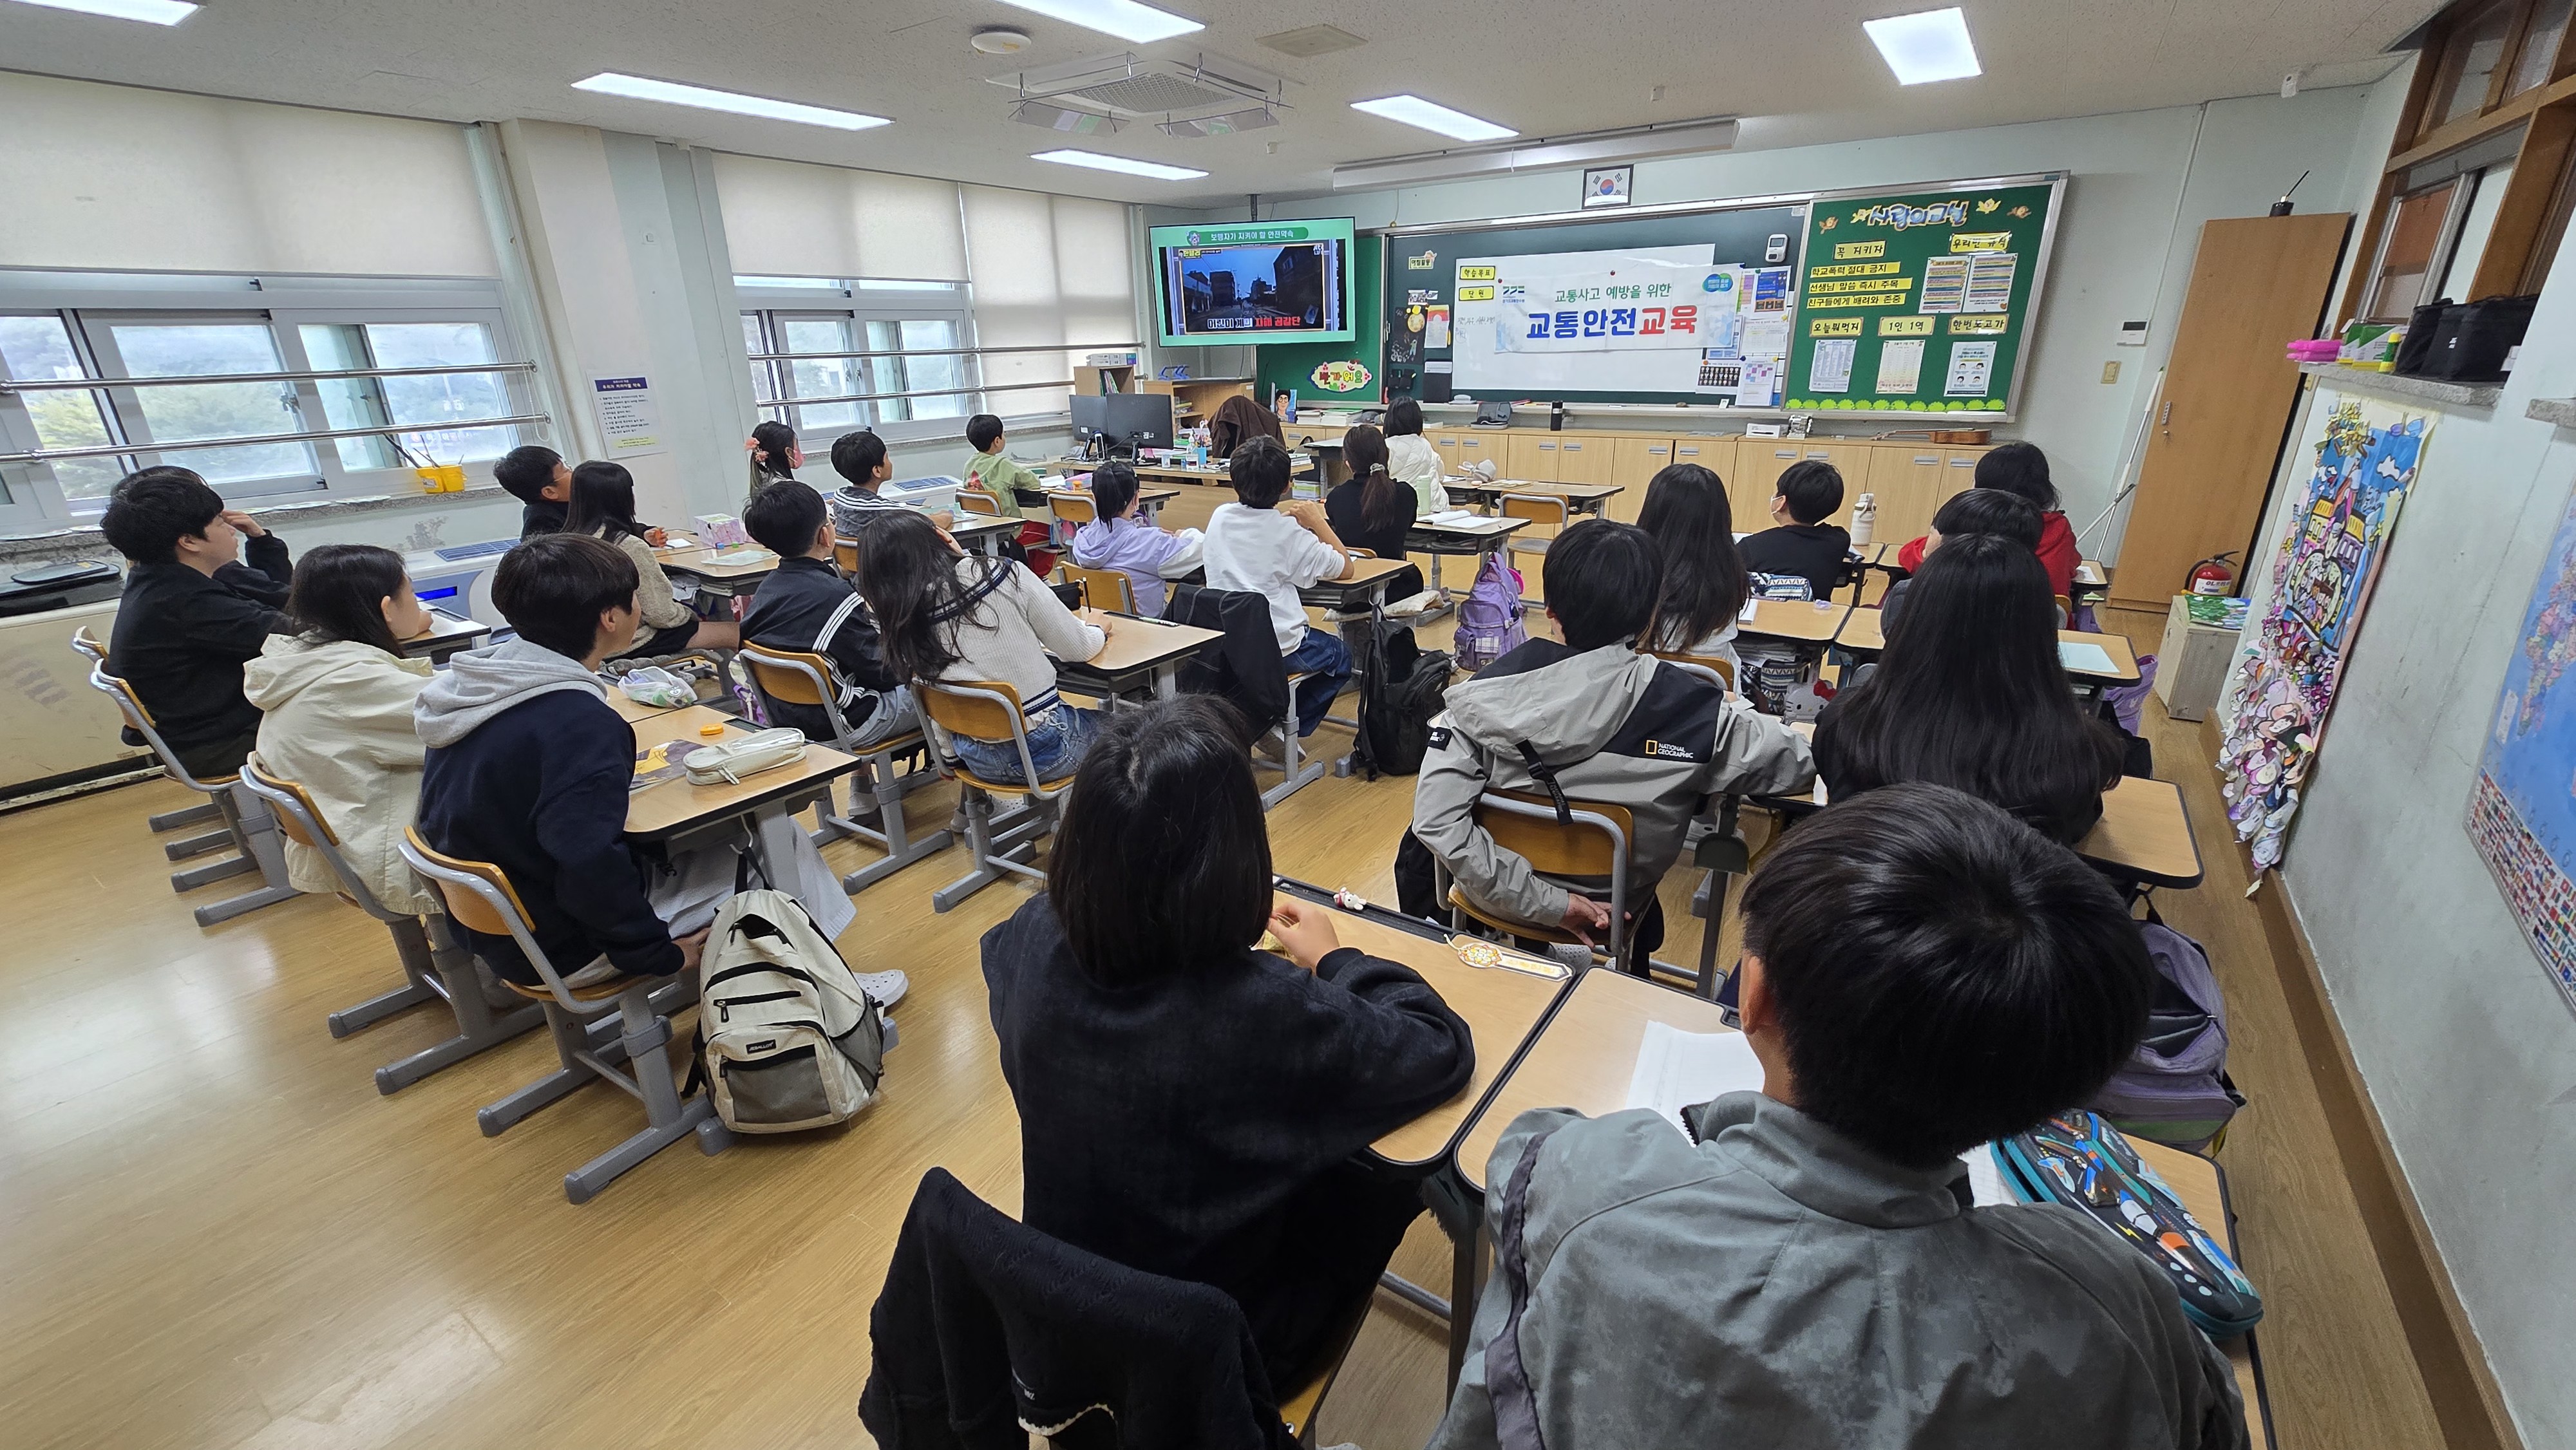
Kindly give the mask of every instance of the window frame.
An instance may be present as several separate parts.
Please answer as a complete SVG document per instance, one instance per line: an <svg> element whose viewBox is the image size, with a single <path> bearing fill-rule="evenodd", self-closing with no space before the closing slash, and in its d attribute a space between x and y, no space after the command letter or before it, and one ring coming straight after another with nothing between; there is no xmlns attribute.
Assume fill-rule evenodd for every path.
<svg viewBox="0 0 2576 1450"><path fill-rule="evenodd" d="M969 414L981 410L984 393L970 283L962 282L908 282L904 279L814 279L807 285L777 285L789 279L737 277L736 292L742 316L756 320L763 353L784 353L781 324L793 320L828 319L844 323L849 353L878 352L867 346L867 324L940 321L952 326L964 376L959 387L924 393L928 397L961 397ZM794 362L787 360L753 360L747 347L745 362L753 377L755 406L764 419L788 421L801 438L809 433L802 404L794 391ZM885 418L882 398L868 397L850 401L861 412L860 422L822 427L867 427L890 443L944 441L962 432L961 418ZM850 373L869 379L853 393L875 394L875 357L848 357ZM912 354L899 357L908 372Z"/></svg>

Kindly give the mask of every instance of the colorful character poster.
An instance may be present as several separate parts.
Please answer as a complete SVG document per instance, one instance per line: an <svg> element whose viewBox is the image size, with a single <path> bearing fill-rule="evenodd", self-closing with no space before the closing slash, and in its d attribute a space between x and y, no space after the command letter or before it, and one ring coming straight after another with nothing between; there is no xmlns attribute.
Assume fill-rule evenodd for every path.
<svg viewBox="0 0 2576 1450"><path fill-rule="evenodd" d="M2466 829L2536 954L2572 1007L2576 1007L2576 814L2576 682L2569 673L2576 660L2576 499L2572 499L2545 562L2511 659L2470 801Z"/></svg>
<svg viewBox="0 0 2576 1450"><path fill-rule="evenodd" d="M2435 418L2321 389L2314 406L2326 421L2309 475L2272 568L2268 600L2230 688L2236 707L2217 761L2230 817L2259 870L2277 865L2340 683L2345 655L2366 610L2376 575Z"/></svg>

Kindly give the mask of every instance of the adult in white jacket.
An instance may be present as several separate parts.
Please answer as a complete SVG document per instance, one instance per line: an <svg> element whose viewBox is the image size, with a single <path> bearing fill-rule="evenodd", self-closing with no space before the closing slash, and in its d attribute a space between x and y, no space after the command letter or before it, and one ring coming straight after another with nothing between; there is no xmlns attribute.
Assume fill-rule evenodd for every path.
<svg viewBox="0 0 2576 1450"><path fill-rule="evenodd" d="M425 750L413 724L415 698L432 677L429 662L401 657L398 642L428 628L429 621L395 552L370 545L327 545L308 552L295 571L287 609L299 632L272 636L260 656L244 665L244 695L265 714L257 734L256 757L270 772L304 786L350 865L387 910L424 914L439 909L436 895L401 859L396 845L416 814ZM289 881L300 890L323 894L339 891L340 883L318 850L289 841L286 846Z"/></svg>
<svg viewBox="0 0 2576 1450"><path fill-rule="evenodd" d="M1398 399L1387 408L1383 430L1388 451L1387 468L1393 478L1410 486L1416 494L1416 517L1444 511L1450 504L1442 482L1444 464L1432 445L1422 436L1424 423L1420 403L1409 397Z"/></svg>

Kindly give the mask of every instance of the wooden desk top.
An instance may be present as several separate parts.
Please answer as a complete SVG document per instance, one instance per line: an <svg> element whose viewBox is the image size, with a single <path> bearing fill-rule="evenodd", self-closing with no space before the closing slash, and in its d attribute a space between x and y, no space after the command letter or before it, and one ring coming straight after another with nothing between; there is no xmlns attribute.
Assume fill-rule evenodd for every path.
<svg viewBox="0 0 2576 1450"><path fill-rule="evenodd" d="M1137 495L1140 501L1147 503L1165 502L1180 496L1180 489L1167 487L1160 488L1140 487ZM1090 501L1093 496L1088 488L1067 486L1062 488L1050 488L1043 491L1051 498L1060 497Z"/></svg>
<svg viewBox="0 0 2576 1450"><path fill-rule="evenodd" d="M1411 967L1423 977L1472 1031L1476 1061L1470 1081L1454 1098L1376 1140L1371 1149L1391 1163L1413 1165L1436 1163L1448 1155L1486 1094L1511 1066L1569 984L1508 967L1478 968L1462 963L1444 939L1423 936L1328 906L1339 943ZM1556 963L1540 961L1539 966L1556 969Z"/></svg>
<svg viewBox="0 0 2576 1450"><path fill-rule="evenodd" d="M2204 877L2203 865L2178 785L2166 781L2125 777L2103 794L2103 817L2074 849L2086 860L2134 876L2150 884L2180 888L2196 887Z"/></svg>
<svg viewBox="0 0 2576 1450"><path fill-rule="evenodd" d="M713 579L738 579L762 576L775 571L779 562L778 556L755 545L720 549L702 548L672 549L656 552L656 558L665 568Z"/></svg>
<svg viewBox="0 0 2576 1450"><path fill-rule="evenodd" d="M1497 538L1517 532L1535 521L1522 518L1479 517L1468 520L1451 522L1433 522L1427 518L1416 518L1408 531L1478 540Z"/></svg>
<svg viewBox="0 0 2576 1450"><path fill-rule="evenodd" d="M1147 667L1189 655L1223 637L1220 631L1122 615L1086 608L1076 612L1086 622L1105 628L1109 638L1099 654L1088 660L1071 662L1108 675Z"/></svg>
<svg viewBox="0 0 2576 1450"><path fill-rule="evenodd" d="M960 512L955 514L947 532L962 543L970 543L981 539L984 535L1008 531L1016 534L1023 521L1017 517L984 515Z"/></svg>
<svg viewBox="0 0 2576 1450"><path fill-rule="evenodd" d="M1684 1032L1729 1032L1717 1007L1694 996L1604 968L1584 972L1522 1058L1471 1121L1457 1149L1457 1167L1469 1186L1481 1194L1492 1150L1512 1120L1533 1107L1570 1107L1591 1117L1623 1110L1647 1023L1659 1021ZM2133 1138L2132 1143L2199 1221L2234 1252L2237 1246L2218 1167L2207 1159ZM2269 1450L2249 1336L2224 1345L2234 1366L2254 1446Z"/></svg>
<svg viewBox="0 0 2576 1450"><path fill-rule="evenodd" d="M425 654L439 647L489 634L493 627L476 620L433 606L429 610L431 622L424 631L401 642L406 655Z"/></svg>
<svg viewBox="0 0 2576 1450"><path fill-rule="evenodd" d="M689 709L703 709L703 706L664 707L648 705L630 699L612 684L607 691L608 704L624 719L633 724ZM639 748L646 743L639 739ZM648 743L660 743L658 739ZM720 712L708 711L711 715Z"/></svg>
<svg viewBox="0 0 2576 1450"><path fill-rule="evenodd" d="M852 757L820 744L809 745L802 761L748 777L742 782L697 786L682 777L663 781L631 795L626 825L627 834L647 838L670 836L708 820L736 812L795 787L848 772L860 764ZM735 719L699 705L656 713L633 724L639 751L673 740L714 741L723 737L702 737L699 731L708 724L732 726Z"/></svg>
<svg viewBox="0 0 2576 1450"><path fill-rule="evenodd" d="M2080 559L2072 575L2074 584L2098 587L2107 584L2107 576L2102 565L2098 562L2090 559Z"/></svg>
<svg viewBox="0 0 2576 1450"><path fill-rule="evenodd" d="M1825 643L1833 640L1852 607L1848 602L1831 600L1806 602L1794 601L1758 600L1754 602L1755 617L1752 622L1738 622L1739 635L1779 639L1810 643Z"/></svg>
<svg viewBox="0 0 2576 1450"><path fill-rule="evenodd" d="M2133 684L2141 677L2133 648L2125 636L2060 629L2058 636L2060 643L2088 643L2100 647L2112 658L2113 670L2107 675L2089 671L2068 671L2078 678ZM1854 608L1833 640L1840 647L1858 653L1880 653L1886 648L1879 608Z"/></svg>
<svg viewBox="0 0 2576 1450"><path fill-rule="evenodd" d="M1560 497L1572 503L1587 503L1608 498L1625 491L1624 485L1561 483L1507 479L1498 479L1488 482L1471 476L1463 479L1444 479L1443 487L1452 492L1501 495L1508 494L1526 494Z"/></svg>

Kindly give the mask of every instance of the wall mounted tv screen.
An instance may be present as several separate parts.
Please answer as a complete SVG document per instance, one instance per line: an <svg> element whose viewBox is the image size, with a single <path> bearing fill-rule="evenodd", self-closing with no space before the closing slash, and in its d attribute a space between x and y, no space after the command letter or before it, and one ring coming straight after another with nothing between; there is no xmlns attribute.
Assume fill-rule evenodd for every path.
<svg viewBox="0 0 2576 1450"><path fill-rule="evenodd" d="M1352 219L1337 219L1158 227L1151 229L1162 346L1173 346L1352 341Z"/></svg>

